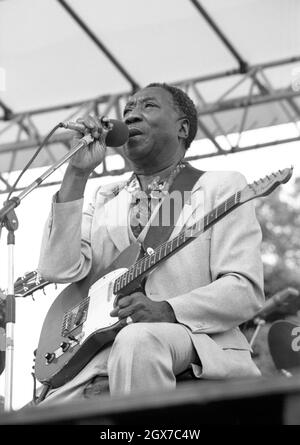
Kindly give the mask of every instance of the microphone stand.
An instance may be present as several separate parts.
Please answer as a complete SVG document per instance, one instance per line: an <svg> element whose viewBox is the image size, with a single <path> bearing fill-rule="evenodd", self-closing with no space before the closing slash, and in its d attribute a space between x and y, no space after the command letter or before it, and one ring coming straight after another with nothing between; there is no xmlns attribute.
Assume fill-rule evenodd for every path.
<svg viewBox="0 0 300 445"><path fill-rule="evenodd" d="M266 322L263 318L257 317L255 317L253 321L256 326L256 328L253 334L249 343L251 348L253 348L252 347L257 336L260 330L266 323Z"/></svg>
<svg viewBox="0 0 300 445"><path fill-rule="evenodd" d="M36 188L49 176L60 167L83 147L87 147L94 139L90 133L81 138L78 142L62 159L58 161L32 183L28 186L16 197L14 197L4 203L3 207L0 211L0 226L6 227L8 234L7 238L8 252L8 290L6 298L6 336L5 359L5 396L4 407L5 411L12 411L13 356L14 352L14 336L15 314L14 276L14 256L15 232L18 227L18 221L14 210L26 196ZM104 127L100 139L100 143L104 143L107 134L109 130Z"/></svg>

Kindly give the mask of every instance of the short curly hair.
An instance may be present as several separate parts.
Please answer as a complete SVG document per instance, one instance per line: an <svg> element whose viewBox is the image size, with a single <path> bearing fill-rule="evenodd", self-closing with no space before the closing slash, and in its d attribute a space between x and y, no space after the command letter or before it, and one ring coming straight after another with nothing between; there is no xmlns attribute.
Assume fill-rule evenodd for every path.
<svg viewBox="0 0 300 445"><path fill-rule="evenodd" d="M166 83L151 83L146 86L146 88L153 87L159 87L164 89L169 92L172 96L175 107L182 112L189 122L189 133L187 138L185 141L185 148L188 149L191 143L194 139L196 135L198 122L197 111L194 103L188 95L182 90Z"/></svg>

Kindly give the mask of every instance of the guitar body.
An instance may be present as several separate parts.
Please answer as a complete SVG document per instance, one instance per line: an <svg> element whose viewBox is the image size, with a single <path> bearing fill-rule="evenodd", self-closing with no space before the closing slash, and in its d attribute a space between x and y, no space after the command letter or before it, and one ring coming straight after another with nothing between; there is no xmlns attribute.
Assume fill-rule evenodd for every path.
<svg viewBox="0 0 300 445"><path fill-rule="evenodd" d="M140 244L135 243L123 251L119 256L100 277L88 277L77 283L73 283L64 289L55 300L51 306L45 318L41 332L35 360L35 375L40 382L49 384L55 388L60 386L75 377L82 368L90 361L93 356L107 345L112 342L121 328L117 318L109 315L113 308L116 296L113 291L113 283L121 275L141 256L141 248ZM132 292L139 287L141 280L133 283L130 290Z"/></svg>

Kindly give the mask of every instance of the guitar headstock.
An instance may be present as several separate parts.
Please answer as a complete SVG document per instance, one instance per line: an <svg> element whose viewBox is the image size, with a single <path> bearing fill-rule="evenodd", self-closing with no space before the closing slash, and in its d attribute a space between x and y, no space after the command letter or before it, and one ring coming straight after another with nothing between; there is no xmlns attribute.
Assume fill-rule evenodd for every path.
<svg viewBox="0 0 300 445"><path fill-rule="evenodd" d="M25 297L29 295L30 295L37 290L42 289L50 283L49 281L45 280L38 275L37 271L27 272L24 276L18 278L14 284L14 289L15 297Z"/></svg>
<svg viewBox="0 0 300 445"><path fill-rule="evenodd" d="M291 168L286 168L282 170L277 171L276 173L272 173L252 183L247 185L241 192L241 196L239 202L241 203L246 202L254 198L266 196L272 192L276 188L280 185L287 182L291 178L293 171L293 167L289 167Z"/></svg>

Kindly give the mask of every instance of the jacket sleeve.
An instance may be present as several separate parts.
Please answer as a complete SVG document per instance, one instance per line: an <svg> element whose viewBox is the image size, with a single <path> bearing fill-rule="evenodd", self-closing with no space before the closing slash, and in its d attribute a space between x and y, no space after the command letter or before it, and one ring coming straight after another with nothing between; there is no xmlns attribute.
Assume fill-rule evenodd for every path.
<svg viewBox="0 0 300 445"><path fill-rule="evenodd" d="M263 283L263 269L260 252L261 238L261 230L256 217L254 203L250 201L240 206L214 225L211 230L210 251L210 259L211 283L207 285L193 290L188 293L177 296L168 300L174 311L178 322L187 325L193 332L214 333L226 331L253 317L262 305L264 300ZM218 185L214 206L215 207L238 190L242 189L247 184L244 176L236 172L230 172Z"/></svg>
<svg viewBox="0 0 300 445"><path fill-rule="evenodd" d="M90 240L91 236L91 227L94 210L94 200L83 213L83 199L62 203L56 203L56 195L54 195L51 211L45 226L41 245L38 269L39 274L45 279L59 283L65 283L78 281L87 276L91 268L92 256L91 244Z"/></svg>

